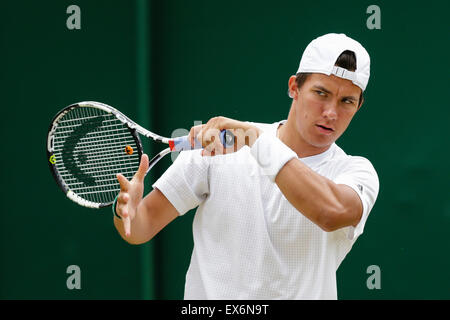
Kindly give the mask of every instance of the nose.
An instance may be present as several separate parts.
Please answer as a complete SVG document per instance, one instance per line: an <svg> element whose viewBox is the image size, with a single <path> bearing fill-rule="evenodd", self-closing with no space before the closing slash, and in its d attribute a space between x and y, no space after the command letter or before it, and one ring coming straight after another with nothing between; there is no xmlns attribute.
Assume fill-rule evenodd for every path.
<svg viewBox="0 0 450 320"><path fill-rule="evenodd" d="M332 102L329 103L324 106L324 108L322 114L323 117L329 119L330 121L338 119L337 118L337 113L336 109L337 107L336 103Z"/></svg>

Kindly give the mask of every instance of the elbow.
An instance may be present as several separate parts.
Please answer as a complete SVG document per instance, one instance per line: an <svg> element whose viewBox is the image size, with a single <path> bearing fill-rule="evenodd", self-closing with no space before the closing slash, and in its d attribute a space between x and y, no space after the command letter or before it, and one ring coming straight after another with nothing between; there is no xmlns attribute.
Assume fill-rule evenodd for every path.
<svg viewBox="0 0 450 320"><path fill-rule="evenodd" d="M331 232L338 230L339 228L335 226L336 225L329 223L331 224L322 224L318 226L324 231L328 233Z"/></svg>
<svg viewBox="0 0 450 320"><path fill-rule="evenodd" d="M332 208L334 209L323 210L319 215L319 220L317 224L323 231L328 232L332 232L337 230L346 225L343 224L343 220L345 220L346 213L345 208Z"/></svg>
<svg viewBox="0 0 450 320"><path fill-rule="evenodd" d="M332 232L338 229L332 220L332 219L327 218L322 220L318 225L323 231L328 232Z"/></svg>

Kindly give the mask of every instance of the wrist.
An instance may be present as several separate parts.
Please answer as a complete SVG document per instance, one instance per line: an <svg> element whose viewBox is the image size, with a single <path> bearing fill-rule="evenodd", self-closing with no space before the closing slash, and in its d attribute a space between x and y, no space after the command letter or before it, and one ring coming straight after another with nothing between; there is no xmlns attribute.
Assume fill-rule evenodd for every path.
<svg viewBox="0 0 450 320"><path fill-rule="evenodd" d="M268 176L273 183L278 173L285 164L293 158L297 158L297 154L279 139L271 134L261 132L260 134L250 149L252 155L259 165L263 174Z"/></svg>

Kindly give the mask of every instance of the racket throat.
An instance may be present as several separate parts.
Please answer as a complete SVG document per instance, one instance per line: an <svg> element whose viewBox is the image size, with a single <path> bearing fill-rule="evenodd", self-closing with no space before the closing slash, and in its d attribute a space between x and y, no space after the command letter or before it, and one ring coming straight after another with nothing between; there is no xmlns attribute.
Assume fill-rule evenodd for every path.
<svg viewBox="0 0 450 320"><path fill-rule="evenodd" d="M160 160L166 155L172 152L172 151L170 147L165 149L155 156L149 161L149 166L146 173L147 175L148 173L159 161Z"/></svg>
<svg viewBox="0 0 450 320"><path fill-rule="evenodd" d="M169 140L169 143L170 151L174 151L175 147L175 143L174 140Z"/></svg>

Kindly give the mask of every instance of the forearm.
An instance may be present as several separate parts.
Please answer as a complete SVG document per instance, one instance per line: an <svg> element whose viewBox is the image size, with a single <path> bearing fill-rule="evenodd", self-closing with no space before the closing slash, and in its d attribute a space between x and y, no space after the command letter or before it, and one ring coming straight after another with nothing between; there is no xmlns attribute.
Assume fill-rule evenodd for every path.
<svg viewBox="0 0 450 320"><path fill-rule="evenodd" d="M298 211L325 231L333 231L340 228L351 225L356 225L359 221L362 214L362 204L360 199L356 192L349 186L335 183L329 179L317 173L311 169L301 161L296 153L279 139L272 135L263 132L251 148L251 153L259 165L262 173L266 175L273 182L277 184L279 188L286 198Z"/></svg>
<svg viewBox="0 0 450 320"><path fill-rule="evenodd" d="M348 186L337 184L327 178L322 176L314 171L297 159L292 159L283 166L276 177L275 182L288 201L301 213L325 231L333 231L348 226L356 226L360 221L362 214L362 204L361 200L353 189Z"/></svg>
<svg viewBox="0 0 450 320"><path fill-rule="evenodd" d="M348 213L347 198L341 187L330 180L320 175L312 170L298 159L292 159L283 166L276 177L275 182L288 201L300 212L310 220L326 231L332 231L354 223L354 215Z"/></svg>

